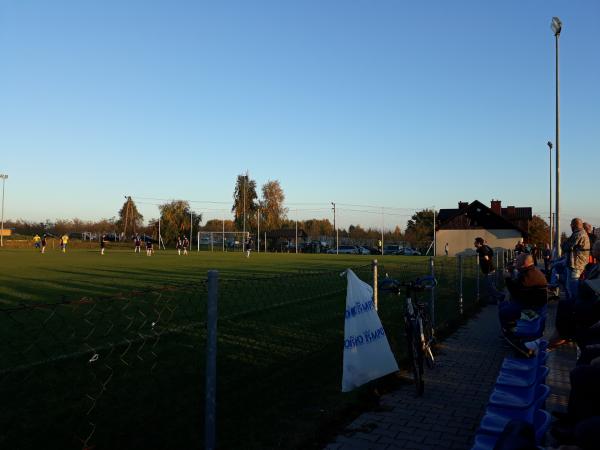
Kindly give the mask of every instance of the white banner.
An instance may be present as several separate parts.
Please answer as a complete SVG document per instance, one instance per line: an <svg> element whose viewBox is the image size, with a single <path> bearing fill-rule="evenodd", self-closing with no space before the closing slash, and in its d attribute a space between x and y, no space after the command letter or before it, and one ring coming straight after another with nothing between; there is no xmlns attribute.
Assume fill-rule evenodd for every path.
<svg viewBox="0 0 600 450"><path fill-rule="evenodd" d="M342 392L347 392L367 382L391 373L398 371L397 363L391 350L383 327L374 306L373 293L372 287L358 278L349 268L347 273L347 291L345 317L345 331L343 363Z"/></svg>

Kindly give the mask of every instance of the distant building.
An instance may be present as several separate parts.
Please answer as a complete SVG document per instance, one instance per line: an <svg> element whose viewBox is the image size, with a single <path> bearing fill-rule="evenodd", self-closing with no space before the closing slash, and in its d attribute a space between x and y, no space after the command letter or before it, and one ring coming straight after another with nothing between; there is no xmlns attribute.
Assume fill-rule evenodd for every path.
<svg viewBox="0 0 600 450"><path fill-rule="evenodd" d="M473 251L474 247L473 243L476 237L482 237L493 248L501 248L510 249L514 247L520 238L527 238L529 230L529 224L532 218L532 207L519 207L509 206L503 209L499 200L492 200L490 208L476 199L473 203L459 202L457 209L443 209L439 211L436 229L436 254L440 256L445 254L445 246L448 242L448 255L452 256L467 251Z"/></svg>

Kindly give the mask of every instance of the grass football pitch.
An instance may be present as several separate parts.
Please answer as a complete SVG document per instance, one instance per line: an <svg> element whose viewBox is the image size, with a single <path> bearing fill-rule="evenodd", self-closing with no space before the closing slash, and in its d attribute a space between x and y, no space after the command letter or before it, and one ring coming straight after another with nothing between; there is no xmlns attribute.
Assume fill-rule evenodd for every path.
<svg viewBox="0 0 600 450"><path fill-rule="evenodd" d="M219 293L217 415L219 448L295 448L318 447L328 429L357 404L362 391L340 394L346 281L338 273L351 266L364 281L371 282L370 256L253 253L249 259L240 253L202 252L179 257L175 251L159 251L152 257L109 248L104 256L89 250L50 251L43 255L31 250L4 250L0 252L0 362L0 390L5 406L0 414L0 448L203 448L206 275L209 269L220 270ZM455 259L446 259L438 263L439 288L436 309L439 323L458 318ZM404 357L400 300L391 296L381 296L379 313L398 360ZM378 257L383 271L404 280L429 272L428 257ZM464 281L465 299L475 284Z"/></svg>

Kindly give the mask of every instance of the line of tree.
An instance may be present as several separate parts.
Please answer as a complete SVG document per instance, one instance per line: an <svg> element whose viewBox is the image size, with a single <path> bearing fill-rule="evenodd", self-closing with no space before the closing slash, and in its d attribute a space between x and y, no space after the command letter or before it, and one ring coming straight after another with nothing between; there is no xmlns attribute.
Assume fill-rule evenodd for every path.
<svg viewBox="0 0 600 450"><path fill-rule="evenodd" d="M313 238L324 236L334 236L336 231L329 219L312 218L296 222L287 218L288 210L284 205L285 195L279 180L268 180L261 188L261 199L257 194L257 183L246 173L237 176L233 194L232 220L211 219L202 226L202 214L192 211L189 202L182 200L175 200L159 205L160 219L160 233L165 244L173 243L180 236L188 236L193 226L192 239L196 231L215 232L225 231L230 232L244 230L256 234L260 221L260 230L265 232L297 226ZM127 197L116 217L94 221L84 221L76 218L72 219L40 222L30 222L22 220L7 221L5 227L14 229L17 234L30 235L42 233L58 234L83 232L100 233L115 233L126 239L138 234L147 234L157 239L159 234L159 219L152 219L144 226L143 217L131 197ZM384 242L407 242L415 247L425 247L433 240L434 219L434 210L425 209L414 213L408 221L404 233L398 225L392 230L384 230ZM364 228L357 224L352 224L347 228L338 228L337 233L343 238L373 240L381 238L381 228ZM542 246L548 242L549 226L539 215L534 215L529 225L529 242Z"/></svg>

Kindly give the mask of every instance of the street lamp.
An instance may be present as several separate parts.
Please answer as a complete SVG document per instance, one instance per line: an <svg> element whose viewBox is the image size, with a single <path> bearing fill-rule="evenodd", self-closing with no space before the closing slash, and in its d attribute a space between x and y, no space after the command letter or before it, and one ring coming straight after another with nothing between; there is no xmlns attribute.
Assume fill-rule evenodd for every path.
<svg viewBox="0 0 600 450"><path fill-rule="evenodd" d="M1 215L0 236L0 247L3 247L4 224L4 191L5 181L8 177L8 175L4 174L0 174L0 179L2 179L2 200Z"/></svg>
<svg viewBox="0 0 600 450"><path fill-rule="evenodd" d="M555 97L556 104L555 105L555 112L556 121L555 125L556 129L555 143L556 151L556 173L555 177L556 191L555 196L556 200L555 215L555 227L556 245L555 249L557 257L561 255L560 241L560 202L560 167L559 136L559 52L559 37L562 30L562 23L558 17L552 17L551 28L555 38L555 70L556 74Z"/></svg>
<svg viewBox="0 0 600 450"><path fill-rule="evenodd" d="M554 241L553 240L553 226L552 219L553 221L552 212L552 151L553 145L551 141L547 141L547 145L549 149L549 238L550 248L552 251Z"/></svg>

